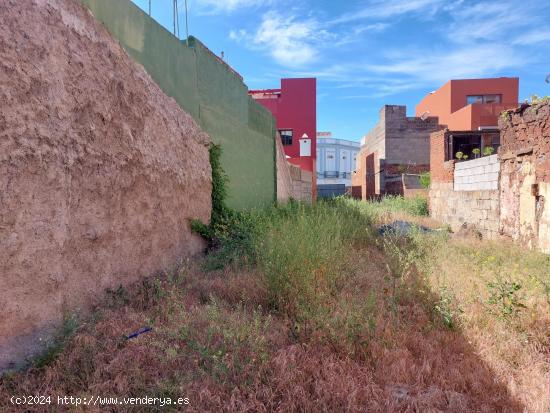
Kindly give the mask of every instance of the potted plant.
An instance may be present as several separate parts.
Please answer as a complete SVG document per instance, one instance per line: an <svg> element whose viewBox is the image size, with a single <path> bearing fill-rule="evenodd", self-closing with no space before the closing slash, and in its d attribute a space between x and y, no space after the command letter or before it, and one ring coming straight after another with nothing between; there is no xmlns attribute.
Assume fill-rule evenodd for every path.
<svg viewBox="0 0 550 413"><path fill-rule="evenodd" d="M483 153L484 156L489 156L493 154L494 152L494 148L492 146L488 146L484 148Z"/></svg>

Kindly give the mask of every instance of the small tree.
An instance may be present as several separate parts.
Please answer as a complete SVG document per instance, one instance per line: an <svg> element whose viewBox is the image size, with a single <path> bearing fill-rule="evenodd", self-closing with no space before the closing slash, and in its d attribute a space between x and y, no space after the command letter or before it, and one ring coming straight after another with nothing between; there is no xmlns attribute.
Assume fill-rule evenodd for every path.
<svg viewBox="0 0 550 413"><path fill-rule="evenodd" d="M460 160L464 158L464 153L460 151L456 153L455 156L458 160Z"/></svg>
<svg viewBox="0 0 550 413"><path fill-rule="evenodd" d="M472 151L473 155L474 153L475 158L478 158L481 152L479 148L474 148Z"/></svg>

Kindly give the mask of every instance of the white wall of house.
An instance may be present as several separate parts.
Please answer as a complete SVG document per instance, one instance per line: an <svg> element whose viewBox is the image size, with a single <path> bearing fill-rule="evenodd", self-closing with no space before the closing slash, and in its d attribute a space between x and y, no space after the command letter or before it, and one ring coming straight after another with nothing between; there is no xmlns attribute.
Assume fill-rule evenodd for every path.
<svg viewBox="0 0 550 413"><path fill-rule="evenodd" d="M351 187L351 176L356 167L357 155L360 149L360 142L356 142L347 140L333 138L325 133L317 137L317 185L332 184L344 184Z"/></svg>

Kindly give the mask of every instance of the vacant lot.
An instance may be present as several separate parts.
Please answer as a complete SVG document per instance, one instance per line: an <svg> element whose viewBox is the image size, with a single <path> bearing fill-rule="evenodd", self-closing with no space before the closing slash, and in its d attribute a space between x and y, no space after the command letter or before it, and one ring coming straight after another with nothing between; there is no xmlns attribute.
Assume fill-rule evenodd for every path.
<svg viewBox="0 0 550 413"><path fill-rule="evenodd" d="M108 291L91 319L79 320L70 313L57 341L29 370L0 378L0 411L23 411L9 404L10 395L40 395L189 397L185 411L357 411L546 412L550 410L550 256L526 251L504 241L490 242L448 233L444 228L430 233L414 227L407 235L378 231L379 225L403 218L428 227L440 227L425 216L424 201L390 198L378 203L362 203L346 199L318 203L312 207L296 203L243 214L233 214L210 231L210 253L201 260L185 262L168 273L149 279L129 290ZM156 411L151 406L79 407L76 411ZM131 339L125 337L146 325L153 330ZM26 411L48 411L46 406L26 406ZM178 410L174 406L156 407L158 411ZM59 412L57 404L48 409Z"/></svg>

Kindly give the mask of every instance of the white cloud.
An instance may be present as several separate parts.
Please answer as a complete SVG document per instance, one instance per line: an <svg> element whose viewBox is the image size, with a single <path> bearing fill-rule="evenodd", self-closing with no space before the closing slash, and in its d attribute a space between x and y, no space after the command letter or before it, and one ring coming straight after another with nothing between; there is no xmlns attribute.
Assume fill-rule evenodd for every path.
<svg viewBox="0 0 550 413"><path fill-rule="evenodd" d="M356 27L353 30L353 34L357 36L365 32L379 32L383 31L390 26L389 25L388 23L377 22L379 23L375 23Z"/></svg>
<svg viewBox="0 0 550 413"><path fill-rule="evenodd" d="M242 29L238 29L240 30L231 30L229 34L229 38L234 41L239 42L247 38L248 34L246 30Z"/></svg>
<svg viewBox="0 0 550 413"><path fill-rule="evenodd" d="M272 4L274 0L196 0L200 10L209 13L232 12L239 9L254 7L266 6Z"/></svg>
<svg viewBox="0 0 550 413"><path fill-rule="evenodd" d="M410 50L407 54L411 57L402 58L394 53L385 64L366 65L365 69L370 72L387 75L397 75L409 77L413 81L435 84L440 84L450 79L478 77L492 75L507 69L520 67L528 63L529 58L505 45L493 44L486 44L436 52L431 52L427 50L419 50L416 57Z"/></svg>
<svg viewBox="0 0 550 413"><path fill-rule="evenodd" d="M332 24L345 23L365 19L385 19L411 13L420 13L424 15L433 15L441 7L445 5L445 1L441 0L371 0L362 8L354 12L346 13L331 22Z"/></svg>
<svg viewBox="0 0 550 413"><path fill-rule="evenodd" d="M546 42L550 42L550 30L536 30L520 34L513 42L514 45L531 45Z"/></svg>
<svg viewBox="0 0 550 413"><path fill-rule="evenodd" d="M300 20L294 15L284 15L275 11L271 11L264 14L260 25L254 34L249 34L243 30L232 30L229 35L232 40L239 41L246 38L249 47L259 49L271 55L274 60L282 66L291 67L299 67L315 61L318 56L318 52L323 42L335 36L323 29L317 19L309 18Z"/></svg>

